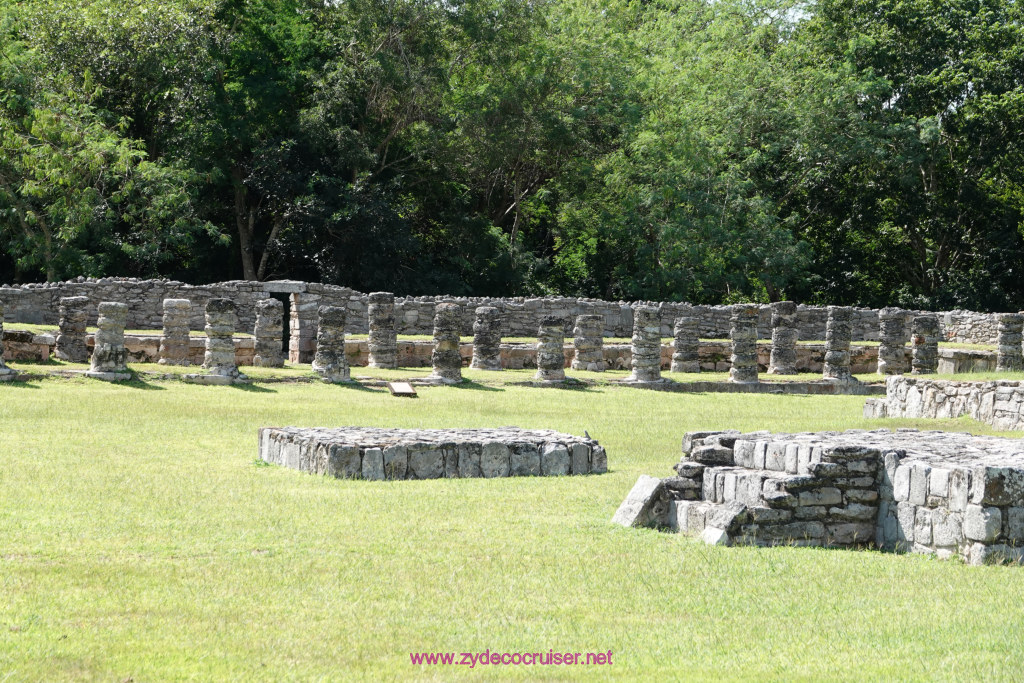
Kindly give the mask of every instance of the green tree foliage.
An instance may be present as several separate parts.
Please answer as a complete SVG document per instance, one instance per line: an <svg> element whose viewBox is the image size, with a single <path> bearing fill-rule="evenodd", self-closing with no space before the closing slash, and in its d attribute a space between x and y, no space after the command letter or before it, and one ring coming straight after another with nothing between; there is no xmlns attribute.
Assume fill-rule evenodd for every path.
<svg viewBox="0 0 1024 683"><path fill-rule="evenodd" d="M711 302L789 297L814 302L1017 308L1024 293L1021 162L1024 44L1020 8L1008 0L819 0L632 1L628 0L345 0L84 0L1 1L0 230L8 247L0 257L0 280L110 273L173 274L195 280L295 277L405 293L505 294L548 293Z"/></svg>

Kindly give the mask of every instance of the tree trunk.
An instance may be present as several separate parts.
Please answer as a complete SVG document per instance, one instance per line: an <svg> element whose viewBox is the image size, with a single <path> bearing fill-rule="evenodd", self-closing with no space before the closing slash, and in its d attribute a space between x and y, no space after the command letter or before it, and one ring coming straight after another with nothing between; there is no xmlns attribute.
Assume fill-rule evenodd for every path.
<svg viewBox="0 0 1024 683"><path fill-rule="evenodd" d="M236 167L232 171L232 175L234 190L234 208L237 232L238 232L244 280L256 280L257 276L254 262L253 245L255 214L255 209L249 206L247 191L243 181L242 170Z"/></svg>

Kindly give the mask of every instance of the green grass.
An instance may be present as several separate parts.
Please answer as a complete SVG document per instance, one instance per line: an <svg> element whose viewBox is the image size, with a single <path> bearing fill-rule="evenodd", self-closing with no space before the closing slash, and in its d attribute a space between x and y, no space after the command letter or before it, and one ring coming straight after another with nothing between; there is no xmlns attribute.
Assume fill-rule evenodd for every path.
<svg viewBox="0 0 1024 683"><path fill-rule="evenodd" d="M813 549L715 549L678 535L614 527L608 521L639 474L669 475L684 431L701 428L798 430L912 426L993 432L971 421L867 421L859 418L864 398L665 393L610 386L571 390L514 386L531 372L467 373L466 387L421 388L417 399L395 399L382 389L294 383L215 388L152 380L117 385L54 376L0 387L0 680L336 679L567 678L598 674L622 680L731 679L1016 679L1024 642L1021 568L973 567L916 556ZM514 425L590 433L608 448L610 473L586 477L378 482L329 480L255 462L256 428L267 425L441 427ZM409 651L483 651L608 651L615 653L612 667L413 667ZM387 376L389 372L354 368L353 375ZM408 377L428 370L393 371Z"/></svg>

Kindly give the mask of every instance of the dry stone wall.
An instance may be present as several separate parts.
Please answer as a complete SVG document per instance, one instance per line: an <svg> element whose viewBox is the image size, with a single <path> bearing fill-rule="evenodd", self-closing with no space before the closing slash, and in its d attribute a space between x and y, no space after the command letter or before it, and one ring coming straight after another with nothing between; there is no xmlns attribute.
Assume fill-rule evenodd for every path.
<svg viewBox="0 0 1024 683"><path fill-rule="evenodd" d="M958 556L972 564L1009 561L1020 563L1024 554L1024 453L1019 440L957 433L927 432L903 429L789 434L722 432L693 432L683 436L683 458L675 468L678 476L661 479L643 475L615 514L614 522L627 526L652 526L700 536L709 544L869 546L937 555L941 558Z"/></svg>
<svg viewBox="0 0 1024 683"><path fill-rule="evenodd" d="M864 408L865 417L953 419L966 415L1001 430L1024 430L1024 382L1008 381L967 382L943 380L929 380L903 376L890 376L886 382L886 399L869 399Z"/></svg>
<svg viewBox="0 0 1024 683"><path fill-rule="evenodd" d="M600 474L607 471L607 456L603 447L595 440L547 430L524 430L512 427L496 429L408 430L352 427L328 428L267 427L259 429L259 456L263 461L311 473L349 479L390 480L419 479Z"/></svg>
<svg viewBox="0 0 1024 683"><path fill-rule="evenodd" d="M204 307L210 298L230 298L236 302L241 329L251 329L255 322L256 301L275 295L309 295L313 300L313 312L320 304L347 308L347 334L364 334L368 328L368 294L337 286L288 280L263 282L233 281L193 286L173 280L143 280L123 278L79 279L73 281L0 287L0 300L5 300L8 321L57 325L59 298L85 295L91 303L89 325L95 325L95 306L101 301L118 301L128 304L128 329L161 329L162 301L167 298L188 299L193 303L191 325L194 329L202 328ZM699 319L699 336L703 339L727 339L730 327L730 306L692 306L684 302L613 301L565 297L523 298L422 296L396 298L394 305L395 324L398 334L431 335L435 305L446 301L462 305L461 334L472 335L475 309L483 305L498 308L503 319L503 336L533 337L542 318L555 315L566 322L565 335L573 334L572 324L577 315L602 315L605 337L629 337L633 328L633 309L638 306L652 306L658 309L662 338L671 338L675 319L692 315ZM943 339L957 342L995 344L997 337L997 324L994 314L957 310L938 314ZM793 320L800 340L824 340L826 331L827 308L799 305ZM854 308L851 315L851 334L854 341L877 341L879 337L878 310ZM771 307L759 306L758 337L766 340L772 337ZM906 311L908 319L918 312ZM309 337L315 340L315 328Z"/></svg>

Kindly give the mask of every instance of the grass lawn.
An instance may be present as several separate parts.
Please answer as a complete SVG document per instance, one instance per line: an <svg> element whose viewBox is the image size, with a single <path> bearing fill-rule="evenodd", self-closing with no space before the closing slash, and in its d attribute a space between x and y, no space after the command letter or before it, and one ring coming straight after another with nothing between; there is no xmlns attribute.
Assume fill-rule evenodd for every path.
<svg viewBox="0 0 1024 683"><path fill-rule="evenodd" d="M466 370L467 386L419 388L419 399L394 399L384 389L291 383L212 388L150 379L117 385L54 376L0 387L0 680L336 679L569 678L599 675L622 680L727 679L1017 679L1024 643L1024 569L969 566L917 556L799 548L711 548L683 536L615 527L608 521L639 474L669 475L685 430L708 428L796 430L913 426L993 433L979 423L860 419L863 398L719 394L674 394L603 385L574 390L514 386L533 372L486 373ZM256 429L266 425L441 427L517 426L590 433L609 449L609 474L583 477L375 482L329 480L255 462ZM411 665L409 652L545 652L613 652L612 666L544 667ZM353 367L353 375L415 377L421 370L383 371Z"/></svg>

